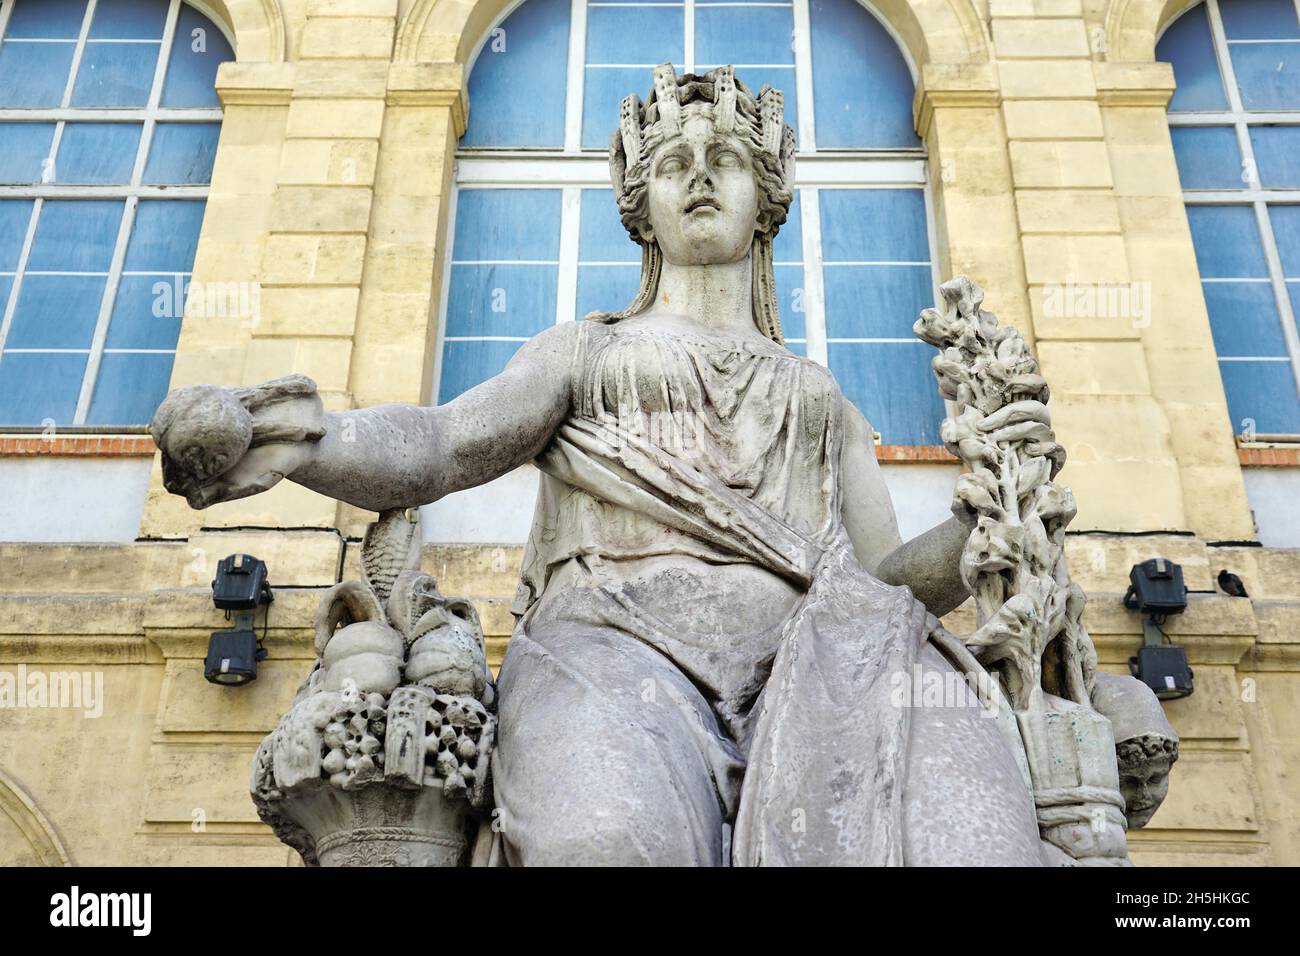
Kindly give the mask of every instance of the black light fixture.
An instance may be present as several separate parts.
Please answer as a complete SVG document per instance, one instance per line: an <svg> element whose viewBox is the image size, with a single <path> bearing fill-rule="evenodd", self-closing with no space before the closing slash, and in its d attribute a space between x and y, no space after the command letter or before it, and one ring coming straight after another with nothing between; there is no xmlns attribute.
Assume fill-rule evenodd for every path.
<svg viewBox="0 0 1300 956"><path fill-rule="evenodd" d="M207 681L228 686L241 686L256 680L258 662L266 658L267 652L254 632L254 621L258 608L265 607L263 626L265 636L270 603L275 599L268 581L266 563L257 558L246 554L233 554L219 561L212 585L214 606L226 611L228 620L234 612L234 627L211 634L204 672Z"/></svg>
<svg viewBox="0 0 1300 956"><path fill-rule="evenodd" d="M1171 643L1160 627L1169 615L1182 613L1188 607L1181 565L1163 558L1156 558L1134 565L1130 572L1130 585L1124 596L1124 606L1149 616L1143 622L1144 642L1137 655L1128 661L1131 674L1144 683L1162 700L1184 698L1193 693L1193 673L1188 663L1184 649Z"/></svg>

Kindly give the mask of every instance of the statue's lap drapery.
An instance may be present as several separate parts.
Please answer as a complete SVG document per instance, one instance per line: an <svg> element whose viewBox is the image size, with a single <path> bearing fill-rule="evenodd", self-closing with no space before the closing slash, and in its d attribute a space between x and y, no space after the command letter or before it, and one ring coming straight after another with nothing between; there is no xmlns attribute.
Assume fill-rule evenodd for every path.
<svg viewBox="0 0 1300 956"><path fill-rule="evenodd" d="M726 853L724 824L734 824L735 863L903 863L902 804L909 710L890 698L898 674L909 674L934 621L906 589L883 585L859 567L840 518L841 397L829 372L783 349L657 330L595 327L586 330L575 363L575 414L537 463L545 474L521 585L520 621L501 669L500 735L493 770L501 827L512 863L591 861L719 864ZM753 564L804 593L767 632L682 633L656 614L672 595L639 592L619 573L623 559L678 553L700 561ZM610 521L611 507L629 514Z"/></svg>

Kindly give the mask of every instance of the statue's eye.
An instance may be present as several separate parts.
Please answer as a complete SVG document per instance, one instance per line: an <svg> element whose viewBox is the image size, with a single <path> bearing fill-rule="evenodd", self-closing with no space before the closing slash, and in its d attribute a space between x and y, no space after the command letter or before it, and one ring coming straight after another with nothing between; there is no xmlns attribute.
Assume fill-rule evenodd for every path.
<svg viewBox="0 0 1300 956"><path fill-rule="evenodd" d="M659 167L660 174L674 174L683 171L686 167L685 161L679 157L674 156L666 158L662 161Z"/></svg>
<svg viewBox="0 0 1300 956"><path fill-rule="evenodd" d="M741 165L741 160L738 154L730 150L723 150L715 155L714 164L720 167L737 167Z"/></svg>

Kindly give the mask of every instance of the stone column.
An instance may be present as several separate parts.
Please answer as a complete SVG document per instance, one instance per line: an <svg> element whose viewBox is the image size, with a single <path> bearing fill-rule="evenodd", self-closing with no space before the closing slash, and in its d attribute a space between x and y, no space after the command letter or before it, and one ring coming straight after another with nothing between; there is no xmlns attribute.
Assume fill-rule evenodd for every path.
<svg viewBox="0 0 1300 956"><path fill-rule="evenodd" d="M1229 418L1165 112L1173 89L1172 69L1165 63L1096 63L1094 67L1120 225L1131 269L1151 283L1151 322L1140 329L1150 389L1166 413L1181 481L1187 527L1206 540L1244 540L1256 537L1233 436L1242 426Z"/></svg>
<svg viewBox="0 0 1300 956"><path fill-rule="evenodd" d="M1062 480L1074 489L1080 508L1073 530L1185 530L1190 526L1168 418L1152 390L1142 338L1150 314L1143 314L1141 294L1151 280L1139 263L1131 264L1121 230L1118 200L1092 72L1091 53L1080 0L992 0L991 25L1002 89L1002 105L1037 353L1053 391L1054 424L1071 457Z"/></svg>

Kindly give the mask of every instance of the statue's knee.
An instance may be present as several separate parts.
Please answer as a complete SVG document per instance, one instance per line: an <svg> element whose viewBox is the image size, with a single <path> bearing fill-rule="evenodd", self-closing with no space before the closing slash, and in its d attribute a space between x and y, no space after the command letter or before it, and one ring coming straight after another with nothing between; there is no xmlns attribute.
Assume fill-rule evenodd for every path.
<svg viewBox="0 0 1300 956"><path fill-rule="evenodd" d="M569 819L553 819L523 835L517 844L512 844L518 864L540 866L661 866L708 864L706 849L694 845L688 828L683 825L669 825L647 820L634 820L627 816L613 817L580 812Z"/></svg>

